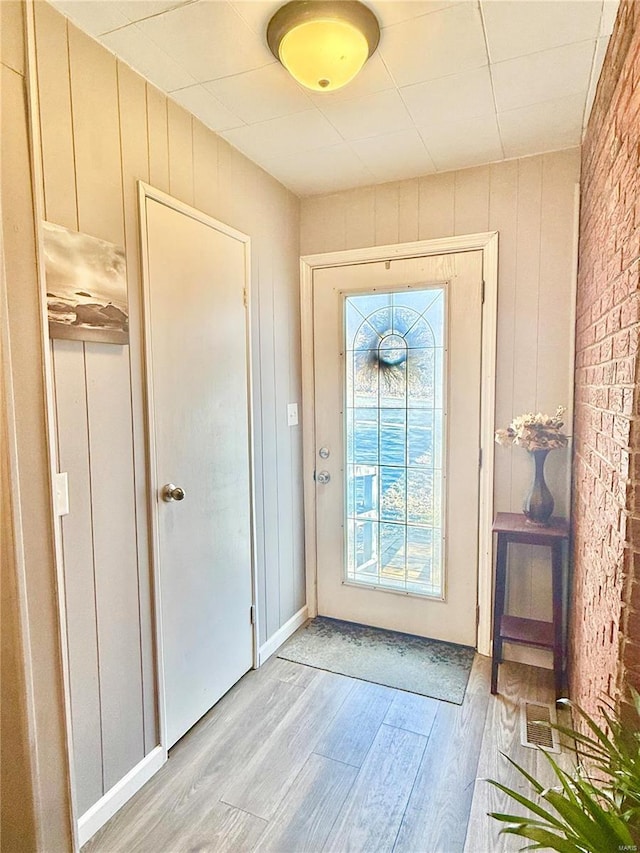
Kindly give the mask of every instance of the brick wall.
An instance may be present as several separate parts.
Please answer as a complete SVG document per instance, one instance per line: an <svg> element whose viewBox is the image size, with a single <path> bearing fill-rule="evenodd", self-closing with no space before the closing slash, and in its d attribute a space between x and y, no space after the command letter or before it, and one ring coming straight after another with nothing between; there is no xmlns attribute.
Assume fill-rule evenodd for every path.
<svg viewBox="0 0 640 853"><path fill-rule="evenodd" d="M593 713L603 692L615 697L628 681L640 688L640 428L638 421L640 410L638 342L640 327L640 1L622 0L601 76L583 148L576 339L573 530L574 575L569 644L569 668L571 697Z"/></svg>

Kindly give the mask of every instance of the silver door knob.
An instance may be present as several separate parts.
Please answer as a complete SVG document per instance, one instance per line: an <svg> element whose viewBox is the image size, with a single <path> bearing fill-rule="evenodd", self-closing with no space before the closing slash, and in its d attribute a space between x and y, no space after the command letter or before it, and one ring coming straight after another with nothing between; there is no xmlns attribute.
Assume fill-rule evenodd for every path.
<svg viewBox="0 0 640 853"><path fill-rule="evenodd" d="M163 500L168 502L173 501L179 501L183 500L185 496L185 490L171 483L165 485L162 489L162 496Z"/></svg>
<svg viewBox="0 0 640 853"><path fill-rule="evenodd" d="M325 470L326 471L320 471L316 476L316 481L322 484L326 484L330 482L331 477L329 472Z"/></svg>

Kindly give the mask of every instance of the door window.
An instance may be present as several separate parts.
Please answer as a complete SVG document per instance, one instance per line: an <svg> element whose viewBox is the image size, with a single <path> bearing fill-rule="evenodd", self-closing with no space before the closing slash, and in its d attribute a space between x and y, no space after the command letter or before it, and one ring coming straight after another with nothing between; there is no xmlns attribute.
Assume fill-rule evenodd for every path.
<svg viewBox="0 0 640 853"><path fill-rule="evenodd" d="M345 401L346 539L345 582L437 598L444 597L443 555L443 457L445 397L446 297L445 286L345 297Z"/></svg>

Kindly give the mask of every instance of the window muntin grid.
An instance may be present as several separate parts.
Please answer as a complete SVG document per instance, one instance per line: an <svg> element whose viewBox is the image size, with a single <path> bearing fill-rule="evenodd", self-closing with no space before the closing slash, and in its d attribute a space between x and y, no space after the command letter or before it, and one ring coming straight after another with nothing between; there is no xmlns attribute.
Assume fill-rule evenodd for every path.
<svg viewBox="0 0 640 853"><path fill-rule="evenodd" d="M438 598L444 598L442 526L443 516L444 359L445 343L445 290L442 286L345 297L345 382L346 558L345 578L346 582Z"/></svg>

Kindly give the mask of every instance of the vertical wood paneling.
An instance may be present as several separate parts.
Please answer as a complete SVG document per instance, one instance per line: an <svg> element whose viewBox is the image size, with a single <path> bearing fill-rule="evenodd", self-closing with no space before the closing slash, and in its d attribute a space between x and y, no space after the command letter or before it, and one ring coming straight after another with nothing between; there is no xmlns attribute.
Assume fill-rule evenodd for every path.
<svg viewBox="0 0 640 853"><path fill-rule="evenodd" d="M276 406L275 359L274 293L272 259L264 253L260 260L260 356L263 364L261 388L262 434L263 507L265 596L265 626L267 638L275 631L280 623L280 562L278 529L279 515L279 506L277 490L272 490L271 485L277 483L278 462L277 451L277 417Z"/></svg>
<svg viewBox="0 0 640 853"><path fill-rule="evenodd" d="M300 525L294 525L292 529L293 545L293 565L294 573L293 610L294 614L303 607L306 601L305 566L305 554L304 531ZM300 420L300 425L294 429L291 446L291 483L293 504L294 508L302 508L304 499L303 490L304 478L304 469L302 463L303 454L302 441L302 429ZM300 385L296 383L296 392L290 395L298 401L300 416L302 412L301 400L302 398Z"/></svg>
<svg viewBox="0 0 640 853"><path fill-rule="evenodd" d="M335 218L335 227L341 229L336 236L336 248L342 249L366 247L375 245L375 188L367 187L356 189L344 194L344 200L339 196L334 197ZM331 213L328 209L324 214L331 220ZM341 206L341 216L337 213Z"/></svg>
<svg viewBox="0 0 640 853"><path fill-rule="evenodd" d="M273 281L274 375L277 468L276 472L278 499L278 515L280 519L291 517L293 510L291 483L291 472L290 435L292 428L287 425L287 404L289 400L290 329L292 324L291 307L283 272L284 262L282 258L273 256ZM280 575L278 608L279 622L283 621L284 614L293 615L294 588L293 565L293 541L289 527L279 522L277 528ZM275 240L277 233L281 233L285 224L281 213L273 219Z"/></svg>
<svg viewBox="0 0 640 853"><path fill-rule="evenodd" d="M59 616L50 485L50 459L44 427L47 417L47 396L42 368L45 355L42 338L40 281L38 276L34 201L31 181L30 130L25 79L2 61L0 85L0 111L2 147L0 189L2 196L3 266L3 337L9 347L12 375L11 404L17 430L8 425L14 442L16 490L12 496L14 512L20 513L22 540L19 545L21 599L25 620L17 640L27 671L29 690L22 708L2 708L19 726L22 722L37 738L29 743L30 756L21 764L20 743L10 744L9 762L13 762L6 779L3 772L2 818L12 811L13 797L25 795L24 813L16 816L20 827L16 849L71 849L73 844L64 710L63 683L60 661ZM3 825L3 845L11 846L11 830ZM3 786L12 781L16 785L8 798ZM21 18L12 17L9 30L22 25ZM9 569L2 560L2 574ZM3 649L3 667L8 663ZM17 602L11 601L12 609L17 610ZM3 621L3 641L7 626ZM32 828L37 836L32 844Z"/></svg>
<svg viewBox="0 0 640 853"><path fill-rule="evenodd" d="M0 4L0 29L2 64L24 77L25 73L25 62L23 10L24 6L19 0L4 0Z"/></svg>
<svg viewBox="0 0 640 853"><path fill-rule="evenodd" d="M399 242L399 187L397 183L388 183L375 188L375 245L395 244Z"/></svg>
<svg viewBox="0 0 640 853"><path fill-rule="evenodd" d="M141 663L132 412L129 347L85 343L85 355L92 501L103 746L103 777L106 792L144 756ZM125 238L116 60L88 36L69 26L69 50L79 230L122 246ZM100 103L100 122L96 121L95 104Z"/></svg>
<svg viewBox="0 0 640 853"><path fill-rule="evenodd" d="M197 208L214 217L215 206L218 193L218 154L217 137L210 132L199 120L193 119L193 147L194 161L193 165L194 177L194 203Z"/></svg>
<svg viewBox="0 0 640 853"><path fill-rule="evenodd" d="M454 231L455 189L455 173L445 173L437 175L432 175L418 179L419 193L419 239L426 240L452 235Z"/></svg>
<svg viewBox="0 0 640 853"><path fill-rule="evenodd" d="M137 180L149 181L149 169L147 140L146 87L144 81L126 65L118 63L118 97L120 116L122 187L124 204L125 246L127 258L127 271L130 341L129 347L134 464L134 474L140 637L142 676L144 735L145 753L149 752L158 742L154 660L153 598L152 589L146 467L145 408L143 380L143 346L138 214L137 209Z"/></svg>
<svg viewBox="0 0 640 853"><path fill-rule="evenodd" d="M466 169L455 173L455 190L454 233L457 235L488 231L489 215L489 194L490 166L470 169Z"/></svg>
<svg viewBox="0 0 640 853"><path fill-rule="evenodd" d="M574 199L570 190L577 179L578 163L569 151L542 157L540 199L541 211L538 268L536 363L534 403L530 404L535 411L553 411L559 404L570 405L571 391L566 371L559 366L558 353L566 350L568 338L573 331L569 326L573 296L570 288L557 288L558 279L571 281L573 258L567 247L572 246L574 222ZM551 580L548 554L542 549L522 549L520 556L523 565L521 571L526 577L525 592L513 587L509 593L514 607L523 608L524 615L539 619L550 619ZM567 470L570 464L568 449L549 454L545 468L546 478L556 502L555 513L567 516L568 510ZM519 605L519 601L528 601L527 606Z"/></svg>
<svg viewBox="0 0 640 853"><path fill-rule="evenodd" d="M287 426L287 403L297 401L300 397L291 397L291 385L292 363L295 353L292 332L296 325L299 315L297 298L291 298L287 285L291 277L286 271L293 272L289 259L296 248L297 240L288 239L291 254L278 253L277 264L274 268L274 327L276 331L276 348L275 352L278 437L278 486L280 519L294 517L294 498L291 449L293 434L300 428ZM295 565L293 529L290 525L279 523L280 591L279 609L281 625L296 612L296 579L299 574L299 566ZM273 241L285 239L288 210L288 205L282 204L274 221Z"/></svg>
<svg viewBox="0 0 640 853"><path fill-rule="evenodd" d="M62 538L67 616L68 647L77 799L79 812L84 813L103 793L102 738L98 640L96 618L92 514L84 346L82 342L52 341L57 426L59 470L68 473L70 496L70 513L62 519ZM38 38L37 69L40 91L40 108L45 214L48 220L74 230L78 227L77 204L70 86L67 22L46 3L35 4L36 32Z"/></svg>
<svg viewBox="0 0 640 853"><path fill-rule="evenodd" d="M2 828L2 842L7 850L36 850L38 845L36 832L29 756L30 752L29 731L24 698L26 691L26 680L20 618L16 549L13 512L16 502L13 490L7 419L7 401L4 393L0 400L0 615L2 627L0 642L0 700L3 710L0 733L4 750L11 748L11 761L4 761L0 783L0 821ZM14 71L2 63L0 75L14 75ZM4 269L0 268L3 288L2 305L4 310ZM7 357L3 345L2 354ZM8 25L3 18L2 26Z"/></svg>
<svg viewBox="0 0 640 853"><path fill-rule="evenodd" d="M254 470L254 500L255 514L254 525L255 531L254 558L257 569L257 590L259 614L259 644L264 643L268 637L267 628L266 555L266 539L264 507L265 503L265 454L263 421L264 415L262 403L263 391L262 329L260 320L263 300L266 298L262 292L262 271L261 262L264 257L257 240L252 242L252 273L250 307L252 374L253 437L252 446ZM269 366L265 364L263 369L268 370ZM270 334L270 330L265 330L265 334Z"/></svg>
<svg viewBox="0 0 640 853"><path fill-rule="evenodd" d="M194 205L194 177L192 119L190 114L180 106L171 100L168 100L168 141L169 163L169 190L171 195L188 204Z"/></svg>
<svg viewBox="0 0 640 853"><path fill-rule="evenodd" d="M489 229L499 231L499 272L497 346L496 385L500 392L496 394L495 425L507 425L514 415L513 402L512 358L516 312L516 262L517 258L516 229L518 194L518 164L516 160L491 166L491 183ZM511 499L512 453L497 449L495 453L495 473L494 498L496 511L511 511Z"/></svg>
<svg viewBox="0 0 640 853"><path fill-rule="evenodd" d="M568 415L572 410L572 401L565 369L558 364L558 352L565 350L567 338L567 318L571 317L573 294L569 289L561 290L556 285L557 276L570 281L573 271L573 259L565 247L572 245L574 237L574 197L562 188L576 184L579 179L579 163L567 152L547 156L543 158L542 206L544 213L541 224L541 242L538 322L545 332L538 337L537 408L547 412L562 404L568 408ZM570 465L570 449L549 455L546 466L547 482L553 494L557 496L556 512L566 516L569 512L567 488L567 476Z"/></svg>
<svg viewBox="0 0 640 853"><path fill-rule="evenodd" d="M30 233L22 233L16 226L12 234L3 233L0 267L0 359L2 363L2 390L0 397L0 621L2 628L0 643L0 704L2 708L1 748L11 750L11 761L4 760L0 782L0 824L2 828L2 842L6 849L36 849L39 843L35 812L34 781L31 774L28 712L25 698L27 678L20 610L19 558L14 533L14 525L20 511L19 500L13 489L15 482L9 441L15 437L15 428L11 425L11 389L4 380L14 381L8 375L9 342L5 336L10 323L7 313L9 283L5 281L5 274L20 255L23 265L28 260L35 281L35 244ZM23 43L24 21L24 5L18 2L0 4L0 112L2 139L2 230L9 225L7 215L14 215L15 209L26 212L31 201L31 188L29 184L26 115L23 107L17 114L22 120L17 131L8 129L9 110L24 101L25 88ZM22 181L22 186L5 181L5 167ZM10 189L16 196L11 196L11 211L7 209L4 193Z"/></svg>
<svg viewBox="0 0 640 853"><path fill-rule="evenodd" d="M273 287L271 230L273 226L273 197L265 189L264 180L257 180L253 186L251 219L256 218L262 225L256 232L247 221L248 230L255 236L252 240L251 326L252 341L254 430L253 444L255 479L256 527L255 555L258 572L258 604L260 609L259 642L264 643L272 631L272 625L279 621L279 597L269 585L280 582L277 529L274 525L274 507L266 509L269 500L277 505L276 470L274 463L276 451L275 412L275 365L263 356L263 352L273 352L273 330L268 319L272 315ZM225 142L217 151L229 169L236 161ZM226 203L221 194L233 191L227 180L220 180L218 205Z"/></svg>
<svg viewBox="0 0 640 853"><path fill-rule="evenodd" d="M297 285L291 296L291 324L290 332L289 401L298 402L299 425L289 430L291 442L290 452L292 501L294 509L303 507L303 480L304 476L302 438L302 377L300 311L300 289ZM304 530L301 525L291 525L294 590L293 595L293 613L297 612L304 605L306 598L306 589L304 565ZM290 281L299 282L300 228L286 230L287 239L283 248L287 266L285 274ZM288 196L285 201L286 207L286 221L299 220L299 203L296 197Z"/></svg>
<svg viewBox="0 0 640 853"><path fill-rule="evenodd" d="M47 220L71 229L77 229L77 213L72 121L69 80L67 22L47 3L36 3L34 7L36 32L38 41L37 66L41 131L45 213Z"/></svg>
<svg viewBox="0 0 640 853"><path fill-rule="evenodd" d="M542 201L542 157L519 160L518 197L516 216L516 308L514 328L513 357L512 402L514 413L530 411L535 408L537 379L539 278ZM513 496L514 501L521 497L519 493Z"/></svg>
<svg viewBox="0 0 640 853"><path fill-rule="evenodd" d="M129 365L127 348L106 344L86 343L87 396L96 576L97 619L100 660L100 679L103 737L104 782L106 791L123 777L144 755L141 659L138 608L137 562L130 409Z"/></svg>
<svg viewBox="0 0 640 853"><path fill-rule="evenodd" d="M512 353L512 415L535 410L537 377L539 279L542 185L542 157L524 159L518 162L518 199L516 215L516 304ZM513 555L510 562L508 600L512 609L517 609L520 615L531 617L533 602L533 569L540 551L532 546L510 546ZM527 453L512 452L511 508L515 511L520 510L527 485L531 477L531 461ZM538 584L544 583L545 571L536 572Z"/></svg>
<svg viewBox="0 0 640 853"><path fill-rule="evenodd" d="M361 211L351 206L353 193L345 194L347 206L347 214L345 222L345 199L340 196L323 196L304 200L305 207L309 210L313 211L312 216L307 219L311 229L307 234L304 223L301 229L301 253L322 252L340 250L345 248L345 232L348 228L350 233L362 225ZM366 210L373 224L374 212L367 203ZM359 245L372 245L369 243L362 243L358 241ZM373 226L370 233L373 238Z"/></svg>
<svg viewBox="0 0 640 853"><path fill-rule="evenodd" d="M88 36L69 24L69 56L78 210L78 223L81 231L119 245L124 244L123 204L121 178L119 120L116 69L116 59ZM100 104L99 121L96 115L96 104Z"/></svg>
<svg viewBox="0 0 640 853"><path fill-rule="evenodd" d="M220 176L222 192L234 193L235 214L255 234L254 247L257 263L254 270L253 299L258 302L254 309L254 356L259 355L259 372L254 373L254 382L260 381L260 397L255 406L260 427L261 440L255 442L257 468L256 485L262 496L263 512L258 515L257 546L264 560L264 609L262 613L261 634L267 637L294 614L304 579L303 560L296 559L293 529L297 528L300 541L302 528L282 522L301 512L302 503L294 501L295 490L292 462L295 428L287 427L286 408L288 402L300 402L299 384L297 397L291 397L291 364L296 340L299 351L298 287L291 289L291 283L298 280L298 230L289 228L292 214L297 217L297 203L263 172L252 169L246 160L232 150L223 152L223 162L230 162L234 168L229 174L241 189L234 192L231 180L222 180L222 163ZM259 354L255 346L256 334L259 342Z"/></svg>
<svg viewBox="0 0 640 853"><path fill-rule="evenodd" d="M419 184L414 180L408 180L399 183L399 242L412 242L418 240L419 228Z"/></svg>
<svg viewBox="0 0 640 853"><path fill-rule="evenodd" d="M234 148L223 140L219 140L218 150L218 218L222 218L230 225L238 229L256 233L252 225L255 221L256 205L247 206L246 201L247 197L255 199L256 182L261 185L261 172L250 165L248 161Z"/></svg>
<svg viewBox="0 0 640 853"><path fill-rule="evenodd" d="M519 191L519 165L516 160L491 166L489 228L500 232L499 256L500 281L498 299L497 381L496 410L496 425L507 425L519 410L514 409L513 394L514 385L513 360L517 311L517 222ZM508 601L511 612L532 617L534 610L539 618L550 618L550 590L547 566L535 548L510 546L512 551ZM525 452L496 448L495 457L495 480L494 495L496 511L520 511L527 480L516 480L521 491L512 497L512 461L527 464ZM526 659L530 651L508 647L508 655L517 659ZM535 563L533 570L536 574L533 584L531 562Z"/></svg>
<svg viewBox="0 0 640 853"><path fill-rule="evenodd" d="M257 591L259 615L259 634L258 641L261 646L267 639L266 567L264 506L265 500L264 442L262 395L262 353L260 315L261 309L261 294L257 248L252 243L252 274L250 312L252 359L252 397L253 419L252 423L253 437L252 447L254 471L254 507L255 511L254 524L255 533L254 552L254 559L257 570Z"/></svg>
<svg viewBox="0 0 640 853"><path fill-rule="evenodd" d="M166 192L169 192L169 163L168 140L168 121L167 117L168 105L168 100L160 91L150 84L146 84L147 98L148 148L149 164L149 181L151 185Z"/></svg>
<svg viewBox="0 0 640 853"><path fill-rule="evenodd" d="M79 814L83 814L103 794L102 761L102 728L100 698L100 683L96 617L90 470L88 446L87 399L82 341L53 341L53 362L56 398L59 462L60 470L68 473L70 497L70 513L62 519L62 526L70 681L76 782Z"/></svg>
<svg viewBox="0 0 640 853"><path fill-rule="evenodd" d="M289 309L283 287L275 287L274 292L274 317L283 318L282 329L276 336L275 345L275 356L276 364L284 368L276 371L276 405L277 455L278 463L276 473L278 489L278 511L280 522L277 527L278 535L278 549L280 570L278 590L279 594L278 611L280 625L294 614L295 586L295 573L292 532L290 526L282 523L282 519L292 518L294 509L291 482L291 443L290 434L294 428L287 426L287 404L289 400L289 379L288 362L290 355L290 344L288 332L291 324L287 314Z"/></svg>

